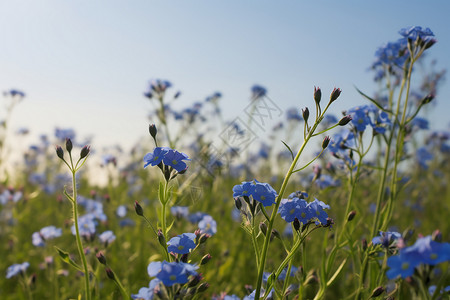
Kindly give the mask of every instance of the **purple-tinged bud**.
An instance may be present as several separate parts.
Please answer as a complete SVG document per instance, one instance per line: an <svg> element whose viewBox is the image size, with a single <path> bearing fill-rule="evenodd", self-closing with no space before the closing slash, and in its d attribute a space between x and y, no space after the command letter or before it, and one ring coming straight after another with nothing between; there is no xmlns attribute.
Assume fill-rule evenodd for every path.
<svg viewBox="0 0 450 300"><path fill-rule="evenodd" d="M296 231L299 231L300 229L300 222L296 217L293 222L293 226Z"/></svg>
<svg viewBox="0 0 450 300"><path fill-rule="evenodd" d="M63 160L64 160L64 152L61 146L56 146L56 153L59 158Z"/></svg>
<svg viewBox="0 0 450 300"><path fill-rule="evenodd" d="M134 205L136 214L140 216L144 216L143 209L141 205L140 205L136 200Z"/></svg>
<svg viewBox="0 0 450 300"><path fill-rule="evenodd" d="M167 247L167 244L164 236L161 229L158 229L157 235L159 243L165 248Z"/></svg>
<svg viewBox="0 0 450 300"><path fill-rule="evenodd" d="M66 141L66 149L69 153L70 155L72 148L73 150L73 145L71 139L67 138Z"/></svg>
<svg viewBox="0 0 450 300"><path fill-rule="evenodd" d="M353 118L349 115L346 116L345 116L339 121L338 125L340 126L344 126L348 124L352 119Z"/></svg>
<svg viewBox="0 0 450 300"><path fill-rule="evenodd" d="M432 234L432 240L436 242L442 242L442 232L439 230L435 230Z"/></svg>
<svg viewBox="0 0 450 300"><path fill-rule="evenodd" d="M264 235L265 237L267 233L267 225L263 222L261 222L259 226L259 227L261 231Z"/></svg>
<svg viewBox="0 0 450 300"><path fill-rule="evenodd" d="M115 275L113 271L111 271L113 270L109 268L105 268L106 273L108 277L109 278L113 280L115 280Z"/></svg>
<svg viewBox="0 0 450 300"><path fill-rule="evenodd" d="M309 118L309 111L308 107L305 107L305 109L302 109L302 115L305 122L307 122Z"/></svg>
<svg viewBox="0 0 450 300"><path fill-rule="evenodd" d="M103 253L102 252L98 252L96 255L96 256L98 260L101 264L106 265L106 259Z"/></svg>
<svg viewBox="0 0 450 300"><path fill-rule="evenodd" d="M149 132L151 136L155 139L157 134L157 129L155 124L150 124L149 127Z"/></svg>
<svg viewBox="0 0 450 300"><path fill-rule="evenodd" d="M82 159L86 157L90 152L90 147L89 145L85 145L81 150L80 155L80 159Z"/></svg>
<svg viewBox="0 0 450 300"><path fill-rule="evenodd" d="M356 215L356 211L352 210L354 211L349 212L348 216L347 217L347 221L352 221Z"/></svg>
<svg viewBox="0 0 450 300"><path fill-rule="evenodd" d="M207 239L211 237L211 235L205 233L201 235L199 239L199 244L201 244L205 242L206 242Z"/></svg>
<svg viewBox="0 0 450 300"><path fill-rule="evenodd" d="M209 288L209 284L205 282L201 284L200 284L197 289L196 291L197 293L201 293L205 291Z"/></svg>
<svg viewBox="0 0 450 300"><path fill-rule="evenodd" d="M321 94L321 89L318 87L314 87L314 99L317 105L319 105L319 104L321 100L322 92Z"/></svg>
<svg viewBox="0 0 450 300"><path fill-rule="evenodd" d="M272 229L272 237L273 235L276 239L277 238L281 240L281 236L279 232L275 229Z"/></svg>
<svg viewBox="0 0 450 300"><path fill-rule="evenodd" d="M188 262L189 254L190 253L185 253L187 254L183 254L180 259L181 262L186 263Z"/></svg>
<svg viewBox="0 0 450 300"><path fill-rule="evenodd" d="M181 95L181 91L177 91L174 96L174 99L176 99Z"/></svg>
<svg viewBox="0 0 450 300"><path fill-rule="evenodd" d="M212 258L210 254L206 254L206 255L202 257L200 265L203 265L209 262L211 259Z"/></svg>
<svg viewBox="0 0 450 300"><path fill-rule="evenodd" d="M435 96L432 94L427 95L421 102L421 105L424 105L429 103L433 100Z"/></svg>
<svg viewBox="0 0 450 300"><path fill-rule="evenodd" d="M371 295L370 298L375 298L381 295L385 290L382 286L380 286L378 287L373 290Z"/></svg>
<svg viewBox="0 0 450 300"><path fill-rule="evenodd" d="M342 91L340 91L342 90L338 88L336 89L335 87L330 96L330 103L334 102L340 95Z"/></svg>
<svg viewBox="0 0 450 300"><path fill-rule="evenodd" d="M366 239L362 239L361 244L362 250L365 251L367 250L368 246L367 240Z"/></svg>
<svg viewBox="0 0 450 300"><path fill-rule="evenodd" d="M436 39L430 39L424 42L422 42L422 47L423 45L424 49L427 49L434 45L437 41Z"/></svg>
<svg viewBox="0 0 450 300"><path fill-rule="evenodd" d="M186 168L182 170L177 173L178 174L183 175L181 174L187 173L185 172L189 169L188 168L187 166Z"/></svg>
<svg viewBox="0 0 450 300"><path fill-rule="evenodd" d="M328 136L326 136L323 141L322 144L322 149L326 149L329 144L330 140L330 137Z"/></svg>
<svg viewBox="0 0 450 300"><path fill-rule="evenodd" d="M233 199L235 200L235 207L239 210L241 210L242 206L242 203L240 199L238 198Z"/></svg>
<svg viewBox="0 0 450 300"><path fill-rule="evenodd" d="M194 287L200 282L203 278L201 274L197 274L197 275L191 277L190 282L189 280L188 286L189 288Z"/></svg>

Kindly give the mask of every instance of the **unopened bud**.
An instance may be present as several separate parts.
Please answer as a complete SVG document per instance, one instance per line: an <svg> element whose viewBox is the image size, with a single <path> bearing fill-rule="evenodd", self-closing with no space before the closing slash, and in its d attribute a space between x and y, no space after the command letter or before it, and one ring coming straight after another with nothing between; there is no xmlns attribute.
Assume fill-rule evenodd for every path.
<svg viewBox="0 0 450 300"><path fill-rule="evenodd" d="M267 225L263 222L261 222L259 226L259 227L261 231L264 235L265 237L267 233Z"/></svg>
<svg viewBox="0 0 450 300"><path fill-rule="evenodd" d="M442 232L439 230L435 230L432 234L432 240L436 242L442 242Z"/></svg>
<svg viewBox="0 0 450 300"><path fill-rule="evenodd" d="M352 119L353 118L349 115L346 116L345 116L339 121L338 125L340 126L344 126L348 124Z"/></svg>
<svg viewBox="0 0 450 300"><path fill-rule="evenodd" d="M201 244L205 242L206 242L206 241L210 236L211 235L205 233L201 235L199 239L199 244Z"/></svg>
<svg viewBox="0 0 450 300"><path fill-rule="evenodd" d="M434 95L431 94L427 95L423 100L422 98L421 104L424 105L429 103L434 99Z"/></svg>
<svg viewBox="0 0 450 300"><path fill-rule="evenodd" d="M321 101L321 92L320 88L316 87L318 88L314 87L314 99L317 105L319 105L320 101Z"/></svg>
<svg viewBox="0 0 450 300"><path fill-rule="evenodd" d="M340 95L342 91L340 91L342 90L338 88L336 89L335 87L330 96L330 103L334 102Z"/></svg>
<svg viewBox="0 0 450 300"><path fill-rule="evenodd" d="M98 260L101 264L106 265L106 259L103 253L102 252L98 252L96 255L96 256Z"/></svg>
<svg viewBox="0 0 450 300"><path fill-rule="evenodd" d="M72 148L73 150L73 145L71 140L72 139L68 138L66 140L66 149L70 154L71 152Z"/></svg>
<svg viewBox="0 0 450 300"><path fill-rule="evenodd" d="M380 286L378 287L373 290L371 295L370 298L375 298L381 295L385 290L382 286Z"/></svg>
<svg viewBox="0 0 450 300"><path fill-rule="evenodd" d="M188 262L189 254L190 253L185 253L187 254L183 254L180 259L181 262L186 263Z"/></svg>
<svg viewBox="0 0 450 300"><path fill-rule="evenodd" d="M109 278L113 280L115 279L115 276L113 271L111 271L113 270L109 268L105 268L106 273L108 277Z"/></svg>
<svg viewBox="0 0 450 300"><path fill-rule="evenodd" d="M90 147L89 145L85 145L81 150L80 155L80 159L82 159L86 157L90 152Z"/></svg>
<svg viewBox="0 0 450 300"><path fill-rule="evenodd" d="M137 215L142 216L144 215L142 206L136 201L135 200L135 205L134 203L136 213Z"/></svg>
<svg viewBox="0 0 450 300"><path fill-rule="evenodd" d="M235 206L239 211L242 207L242 203L240 199L238 198L233 199L235 200Z"/></svg>
<svg viewBox="0 0 450 300"><path fill-rule="evenodd" d="M155 124L150 124L149 127L149 132L151 136L155 139L157 134L157 129Z"/></svg>
<svg viewBox="0 0 450 300"><path fill-rule="evenodd" d="M59 158L63 160L64 160L64 152L61 146L56 146L56 153Z"/></svg>
<svg viewBox="0 0 450 300"><path fill-rule="evenodd" d="M281 237L280 234L276 229L272 229L272 236L275 236L273 237L280 239L281 241Z"/></svg>
<svg viewBox="0 0 450 300"><path fill-rule="evenodd" d="M202 257L200 265L203 265L209 262L211 259L212 258L210 254L206 254L206 255Z"/></svg>
<svg viewBox="0 0 450 300"><path fill-rule="evenodd" d="M356 214L356 211L352 210L354 211L350 211L347 217L347 221L352 221L354 218Z"/></svg>
<svg viewBox="0 0 450 300"><path fill-rule="evenodd" d="M196 275L191 277L190 282L189 280L188 286L189 288L194 287L204 278L200 275L202 274L198 274Z"/></svg>
<svg viewBox="0 0 450 300"><path fill-rule="evenodd" d="M307 122L309 118L309 109L307 107L304 109L302 109L302 115L305 122Z"/></svg>
<svg viewBox="0 0 450 300"><path fill-rule="evenodd" d="M175 95L174 94L174 99L176 99L181 95L181 91L177 91Z"/></svg>
<svg viewBox="0 0 450 300"><path fill-rule="evenodd" d="M363 251L366 251L368 247L368 244L366 239L363 239L361 242L361 246Z"/></svg>
<svg viewBox="0 0 450 300"><path fill-rule="evenodd" d="M296 217L293 222L293 226L296 231L299 231L300 227L300 222Z"/></svg>
<svg viewBox="0 0 450 300"><path fill-rule="evenodd" d="M201 284L200 284L197 289L197 293L201 293L205 291L209 288L209 284L205 282Z"/></svg>
<svg viewBox="0 0 450 300"><path fill-rule="evenodd" d="M158 240L161 246L162 245L165 249L167 246L166 241L161 229L159 229L157 233Z"/></svg>
<svg viewBox="0 0 450 300"><path fill-rule="evenodd" d="M323 141L322 144L322 149L326 149L329 144L330 140L330 137L328 136L326 136Z"/></svg>

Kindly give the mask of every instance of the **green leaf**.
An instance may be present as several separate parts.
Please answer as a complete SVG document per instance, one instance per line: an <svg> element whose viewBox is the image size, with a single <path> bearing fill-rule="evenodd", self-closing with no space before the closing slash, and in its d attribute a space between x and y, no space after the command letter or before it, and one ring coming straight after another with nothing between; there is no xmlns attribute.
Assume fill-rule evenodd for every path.
<svg viewBox="0 0 450 300"><path fill-rule="evenodd" d="M165 232L166 236L167 236L173 225L175 220L172 220L171 224L166 228L166 234Z"/></svg>
<svg viewBox="0 0 450 300"><path fill-rule="evenodd" d="M83 269L71 259L69 253L64 251L61 249L55 246L54 247L57 251L61 259L65 262L69 264L78 270L84 273Z"/></svg>
<svg viewBox="0 0 450 300"><path fill-rule="evenodd" d="M289 151L291 155L293 161L294 159L294 155L291 149L285 142L281 140L281 141L286 147Z"/></svg>
<svg viewBox="0 0 450 300"><path fill-rule="evenodd" d="M328 286L332 284L333 282L337 277L343 268L347 260L347 257L341 264L336 271L332 277L328 280L327 285Z"/></svg>
<svg viewBox="0 0 450 300"><path fill-rule="evenodd" d="M357 88L355 86L355 88L358 92L360 94L367 99L372 102L375 106L381 110L382 110L388 113L392 114L394 113L390 110L383 108L378 102L367 95L365 94Z"/></svg>

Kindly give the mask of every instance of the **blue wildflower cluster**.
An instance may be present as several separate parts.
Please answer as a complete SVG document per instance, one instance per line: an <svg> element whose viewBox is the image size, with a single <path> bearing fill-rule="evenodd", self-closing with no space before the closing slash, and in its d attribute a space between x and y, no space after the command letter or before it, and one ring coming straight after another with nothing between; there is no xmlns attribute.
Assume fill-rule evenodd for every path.
<svg viewBox="0 0 450 300"><path fill-rule="evenodd" d="M184 160L190 160L186 154L179 152L168 147L156 147L153 152L147 153L144 157L144 169L149 165L154 166L158 166L162 169L165 166L170 167L174 169L179 173L183 173L187 170L187 166Z"/></svg>
<svg viewBox="0 0 450 300"><path fill-rule="evenodd" d="M450 260L450 243L440 243L432 240L431 235L417 239L414 245L400 249L398 255L392 256L388 258L387 263L390 269L386 273L389 279L393 279L399 276L405 278L413 275L416 268L420 265L428 265L433 266Z"/></svg>
<svg viewBox="0 0 450 300"><path fill-rule="evenodd" d="M323 209L330 209L330 206L316 199L309 203L304 199L295 197L290 199L282 199L278 211L282 219L289 223L294 222L295 218L304 225L314 221L317 224L327 225L328 213Z"/></svg>
<svg viewBox="0 0 450 300"><path fill-rule="evenodd" d="M233 198L238 198L242 197L247 201L249 201L250 197L255 200L261 203L265 207L273 205L275 203L275 199L277 195L276 191L267 183L261 183L255 179L254 181L248 182L244 182L240 185L235 185L233 188Z"/></svg>

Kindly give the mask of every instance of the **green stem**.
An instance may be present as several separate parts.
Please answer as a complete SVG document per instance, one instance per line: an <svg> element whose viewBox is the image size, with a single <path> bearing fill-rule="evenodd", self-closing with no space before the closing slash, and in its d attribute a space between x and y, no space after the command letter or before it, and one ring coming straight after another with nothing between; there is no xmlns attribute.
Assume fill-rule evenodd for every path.
<svg viewBox="0 0 450 300"><path fill-rule="evenodd" d="M72 174L73 192L72 196L73 202L72 201L73 210L73 214L74 224L76 232L76 240L79 253L83 264L85 283L85 287L86 299L89 300L91 299L90 289L89 274L86 257L85 258L84 250L82 242L79 231L78 222L77 196L76 179L76 171L72 169Z"/></svg>

